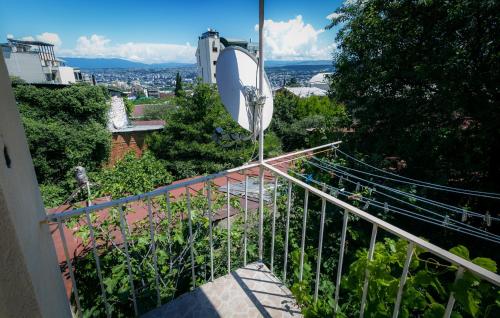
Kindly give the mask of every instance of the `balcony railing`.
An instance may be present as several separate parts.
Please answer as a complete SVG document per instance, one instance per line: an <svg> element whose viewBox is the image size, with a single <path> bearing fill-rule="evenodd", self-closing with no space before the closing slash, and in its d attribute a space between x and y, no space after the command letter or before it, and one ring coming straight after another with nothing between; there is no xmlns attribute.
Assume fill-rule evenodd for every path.
<svg viewBox="0 0 500 318"><path fill-rule="evenodd" d="M300 250L299 281L303 279L307 234L308 208L312 200L320 200L321 206L318 239L314 285L314 302L318 299L321 276L323 245L327 203L336 207L343 213L338 260L336 271L333 312L337 312L339 308L342 276L345 267L344 260L347 233L350 216L354 216L371 224L371 236L368 248L368 260L373 259L378 233L384 231L408 242L406 255L397 291L394 297L393 317L398 317L407 276L415 249L420 248L444 261L457 266L456 276L458 280L466 271L496 286L500 286L500 276L422 239L306 183L299 180L278 168L279 164L307 155L313 151L330 148L337 143L326 145L267 160L262 164L251 164L217 173L169 185L160 189L146 193L50 215L48 220L58 225L77 314L82 315L82 309L74 266L77 262L72 261L63 224L74 218L84 218L89 231L90 248L92 252L102 299L107 317L112 315L109 303L109 297L104 280L98 241L95 233L98 213L114 208L118 209L119 226L118 245L125 255L133 311L136 316L140 313L137 294L137 279L134 274L129 238L131 224L127 219L127 206L133 203L141 202L145 204L147 212L146 220L149 224L149 249L153 259L155 302L157 307L163 304L160 288L162 280L158 263L159 248L156 244L158 235L167 235L170 239L172 224L179 222L188 224L188 242L186 248L186 256L189 249L191 287L196 287L206 281L214 281L218 269L214 266L215 246L221 247L220 241L216 243L214 236L214 212L222 213L213 209L214 195L221 197L220 193L214 193L217 184L224 185L225 205L225 216L218 217L226 222L223 230L227 232L226 247L227 257L225 266L228 273L235 268L235 256L243 258L237 264L245 266L248 261L262 261L269 265L271 272L280 274L285 284L291 280L288 276L290 252L290 220L294 205L292 190L300 188L304 194L303 202L302 229L300 237ZM272 198L263 210L259 211L258 238L259 257L250 260L248 251L250 232L253 228L250 222L248 178L256 176L259 169L264 169L259 182L268 182L267 192L273 191ZM195 257L195 241L201 238L193 227L192 196L207 198L201 215L208 220L209 268L206 277L197 277L199 270ZM243 226L242 241L243 249L239 255L232 255L232 226L230 220L234 213L233 197L239 197L243 204L241 209ZM284 220L283 264L276 264L276 222L278 215L277 201L280 193L285 201L285 213L280 213L280 217ZM170 210L172 193L183 191L186 215L175 221ZM263 257L264 243L264 212L268 215L270 221L270 255ZM365 314L370 273L367 268L363 285L360 305L360 318ZM164 210L168 224L167 233L157 233L160 210ZM444 317L450 317L455 303L454 295L451 291L446 307ZM232 184L244 181L244 191L231 192ZM159 198L165 198L165 205L162 209L154 202ZM170 269L179 255L168 255ZM198 191L193 191L194 186L198 186Z"/></svg>

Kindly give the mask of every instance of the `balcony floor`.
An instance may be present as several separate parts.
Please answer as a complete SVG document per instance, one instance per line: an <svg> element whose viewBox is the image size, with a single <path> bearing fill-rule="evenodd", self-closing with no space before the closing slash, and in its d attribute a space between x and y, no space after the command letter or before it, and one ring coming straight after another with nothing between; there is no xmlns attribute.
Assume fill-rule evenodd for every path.
<svg viewBox="0 0 500 318"><path fill-rule="evenodd" d="M294 300L289 289L285 287L277 277L272 274L266 266L260 263L252 263L229 274L203 285L191 292L184 295L161 307L146 313L143 317L149 318L168 317L204 317L208 318L219 317L302 317L301 313Z"/></svg>

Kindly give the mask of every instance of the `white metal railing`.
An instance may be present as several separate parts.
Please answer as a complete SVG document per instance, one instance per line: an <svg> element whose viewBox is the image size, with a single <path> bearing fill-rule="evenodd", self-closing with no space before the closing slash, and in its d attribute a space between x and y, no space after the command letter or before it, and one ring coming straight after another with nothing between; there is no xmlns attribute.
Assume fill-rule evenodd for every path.
<svg viewBox="0 0 500 318"><path fill-rule="evenodd" d="M210 257L210 280L214 279L213 215L211 204L211 182L219 178L226 178L227 196L227 273L231 272L231 225L230 221L231 173L243 173L245 182L244 199L243 265L247 265L248 226L248 201L247 196L248 172L253 169L261 169L274 176L274 197L272 210L270 270L275 273L275 249L278 179L282 179L287 186L287 194L284 248L283 281L287 281L290 216L292 208L292 186L302 187L305 191L301 238L299 280L303 278L306 231L309 202L311 195L321 199L321 214L317 263L315 277L314 300L318 299L326 204L332 204L344 211L341 235L339 259L335 284L334 312L338 312L347 227L350 213L372 224L372 230L368 253L368 259L372 261L378 230L382 229L409 242L403 270L394 304L393 317L398 316L405 283L414 248L419 247L458 267L457 277L461 276L464 271L468 271L495 285L500 287L500 276L422 239L339 199L320 190L276 168L276 161L287 162L287 158L305 156L313 151L330 148L341 142L337 142L266 160L261 164L251 164L178 183L150 192L56 214L48 215L48 221L58 223L61 238L78 314L82 316L80 301L73 268L70 259L66 240L62 227L63 221L76 216L85 215L89 229L93 253L103 301L106 307L107 317L111 315L103 280L99 254L97 249L95 235L90 216L91 213L118 206L120 221L120 227L124 250L126 255L128 275L135 315L139 315L127 237L127 220L125 216L125 204L137 201L146 201L154 266L157 306L161 305L158 264L155 242L155 231L151 199L165 195L169 225L172 221L172 214L170 208L170 192L179 189L185 189L191 265L192 287L196 286L191 207L191 195L188 187L197 184L206 184L207 188L206 195L208 206ZM363 317L366 305L369 271L366 270L362 293L360 317ZM455 301L453 292L449 297L444 317L450 317ZM263 224L259 224L259 261L262 261L263 239ZM172 265L171 246L169 246L169 264Z"/></svg>

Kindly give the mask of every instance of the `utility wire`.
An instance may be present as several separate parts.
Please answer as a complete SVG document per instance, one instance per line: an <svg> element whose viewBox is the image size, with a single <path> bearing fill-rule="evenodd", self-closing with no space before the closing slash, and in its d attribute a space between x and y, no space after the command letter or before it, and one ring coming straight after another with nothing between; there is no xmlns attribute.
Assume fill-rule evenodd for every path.
<svg viewBox="0 0 500 318"><path fill-rule="evenodd" d="M321 167L326 167L330 169L329 172L335 171L332 172L336 172L373 185L373 186L411 198L431 205L445 209L458 214L462 214L466 213L468 217L471 216L483 219L485 218L485 215L474 211L469 211L440 202L436 201L423 197L386 186L380 184L360 177L342 170L345 168L356 171L360 172L362 171L351 168L347 168L347 167L329 163L315 157L313 159L320 162L322 164L319 166L311 161L307 161L321 169ZM490 216L490 220L500 221L500 218ZM404 201L405 203L410 204L409 202Z"/></svg>
<svg viewBox="0 0 500 318"><path fill-rule="evenodd" d="M431 217L419 214L414 212L399 208L391 206L391 207L383 205L378 201L371 199L360 197L359 201L365 203L369 202L370 206L372 206L388 211L400 214L421 221L432 224L438 226L450 229L458 232L463 233L482 239L490 241L495 243L500 244L500 236L493 235L485 236L478 232L470 229L464 228L459 225L451 224L445 221L437 220ZM333 190L347 198L351 195L356 195L354 193L328 185L325 186L331 190ZM298 173L294 171L290 171L300 177L301 177L307 181L310 181L322 187L322 183L303 174Z"/></svg>
<svg viewBox="0 0 500 318"><path fill-rule="evenodd" d="M417 186L429 188L437 190L450 192L462 194L472 196L483 197L493 199L500 200L500 193L488 192L471 190L441 185L423 181L406 177L386 171L362 161L342 151L336 147L336 152L340 153L350 159L358 163L366 166L383 173L388 174L407 181L400 180L391 178L391 180L404 183L411 184Z"/></svg>

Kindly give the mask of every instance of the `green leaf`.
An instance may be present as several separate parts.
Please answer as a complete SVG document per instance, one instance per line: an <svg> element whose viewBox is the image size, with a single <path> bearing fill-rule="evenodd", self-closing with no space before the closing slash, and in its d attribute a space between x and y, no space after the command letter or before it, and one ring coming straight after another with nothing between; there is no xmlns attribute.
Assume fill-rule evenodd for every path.
<svg viewBox="0 0 500 318"><path fill-rule="evenodd" d="M430 306L425 312L423 317L426 318L442 318L444 314L445 311L445 307L443 305L436 303L434 303L430 305Z"/></svg>
<svg viewBox="0 0 500 318"><path fill-rule="evenodd" d="M488 258L478 257L472 260L473 263L486 269L495 273L496 273L497 269L497 267L496 262Z"/></svg>
<svg viewBox="0 0 500 318"><path fill-rule="evenodd" d="M459 246L454 247L449 250L450 252L467 260L470 260L469 251L466 247L462 245L457 245Z"/></svg>

